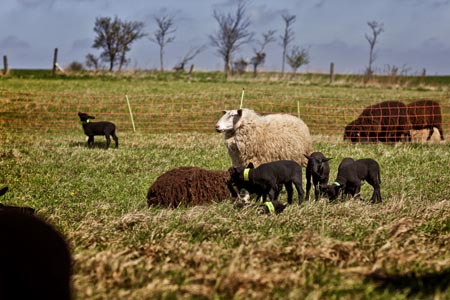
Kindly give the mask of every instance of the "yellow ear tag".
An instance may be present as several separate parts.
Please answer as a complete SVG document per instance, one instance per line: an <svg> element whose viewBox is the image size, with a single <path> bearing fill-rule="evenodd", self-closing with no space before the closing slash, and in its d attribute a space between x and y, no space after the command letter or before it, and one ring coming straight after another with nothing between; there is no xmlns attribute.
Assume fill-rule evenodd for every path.
<svg viewBox="0 0 450 300"><path fill-rule="evenodd" d="M265 202L264 203L269 210L269 211L271 214L275 213L275 209L273 203L269 201Z"/></svg>
<svg viewBox="0 0 450 300"><path fill-rule="evenodd" d="M245 168L247 169L244 169L244 175L243 173L244 177L244 181L249 181L249 173L250 169L249 168Z"/></svg>

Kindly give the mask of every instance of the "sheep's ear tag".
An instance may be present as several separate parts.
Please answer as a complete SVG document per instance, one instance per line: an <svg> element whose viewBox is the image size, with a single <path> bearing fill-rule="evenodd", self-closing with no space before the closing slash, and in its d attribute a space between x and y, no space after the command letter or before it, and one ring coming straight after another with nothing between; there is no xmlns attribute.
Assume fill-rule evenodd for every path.
<svg viewBox="0 0 450 300"><path fill-rule="evenodd" d="M249 174L250 168L245 168L244 171L243 176L244 174L244 181L249 181Z"/></svg>
<svg viewBox="0 0 450 300"><path fill-rule="evenodd" d="M275 209L273 203L270 201L266 201L268 202L264 202L264 204L268 209L271 214L275 213Z"/></svg>
<svg viewBox="0 0 450 300"><path fill-rule="evenodd" d="M86 121L81 121L82 124L86 124L90 122L88 118Z"/></svg>
<svg viewBox="0 0 450 300"><path fill-rule="evenodd" d="M341 184L340 183L335 181L333 184L333 185L340 186Z"/></svg>

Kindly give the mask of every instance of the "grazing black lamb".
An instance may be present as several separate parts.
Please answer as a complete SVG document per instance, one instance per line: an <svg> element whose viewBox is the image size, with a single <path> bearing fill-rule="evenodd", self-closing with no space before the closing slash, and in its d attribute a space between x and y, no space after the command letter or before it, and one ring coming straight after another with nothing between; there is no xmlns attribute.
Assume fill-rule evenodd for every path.
<svg viewBox="0 0 450 300"><path fill-rule="evenodd" d="M305 199L309 200L309 196L311 187L311 180L314 186L315 198L316 202L319 198L320 190L320 185L327 185L329 178L330 169L328 161L333 158L326 158L322 152L313 152L310 156L304 155L308 160L306 171L306 194Z"/></svg>
<svg viewBox="0 0 450 300"><path fill-rule="evenodd" d="M20 212L32 215L35 213L35 209L30 207L24 206L25 207L19 206L15 206L5 205L1 203L0 204L0 211L11 211ZM3 187L5 188L0 189L0 196L4 195L8 190L8 187Z"/></svg>
<svg viewBox="0 0 450 300"><path fill-rule="evenodd" d="M341 163L338 170L337 178L333 184L321 186L321 190L326 194L331 201L335 200L339 195L342 190L344 195L349 195L353 197L356 195L359 196L362 181L364 180L368 182L374 189L371 199L372 203L382 202L380 187L381 182L380 175L380 168L378 162L369 158L361 159L354 161L350 158L345 158Z"/></svg>
<svg viewBox="0 0 450 300"><path fill-rule="evenodd" d="M106 140L106 149L108 149L111 141L110 137L111 135L115 142L115 147L118 148L118 138L115 133L116 127L114 123L104 121L100 122L90 122L90 119L94 119L96 118L85 113L79 112L78 115L82 124L84 132L89 138L87 142L88 146L92 146L94 142L94 136L105 136Z"/></svg>
<svg viewBox="0 0 450 300"><path fill-rule="evenodd" d="M299 204L303 201L304 192L302 188L302 168L298 163L292 160L281 160L262 164L255 169L251 163L247 168L241 167L231 167L229 171L232 183L234 185L240 190L240 189L244 188L250 192L257 194L258 198L262 196L263 198L263 202L266 202L267 194L272 202L277 200L280 189L280 185L284 185L288 195L288 203L292 204L293 191L292 184L294 184L299 197Z"/></svg>

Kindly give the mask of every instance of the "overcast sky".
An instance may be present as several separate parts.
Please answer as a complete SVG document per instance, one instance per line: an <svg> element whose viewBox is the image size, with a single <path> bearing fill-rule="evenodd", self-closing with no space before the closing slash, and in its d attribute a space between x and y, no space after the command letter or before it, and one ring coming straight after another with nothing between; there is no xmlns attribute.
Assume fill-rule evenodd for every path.
<svg viewBox="0 0 450 300"><path fill-rule="evenodd" d="M364 36L371 32L366 22L374 20L385 25L376 47L379 56L374 65L380 73L393 66L408 70L408 74L419 74L424 67L430 75L450 75L450 0L253 0L249 0L246 10L251 20L251 29L257 38L264 32L270 29L277 30L277 41L268 46L266 61L263 69L270 71L280 70L282 57L279 37L285 27L281 16L284 11L297 16L293 28L296 37L293 44L310 49L310 64L298 71L311 71L328 72L330 63L334 61L336 73L362 73L368 64L369 46ZM176 28L175 41L167 46L164 60L166 69L172 68L191 47L205 44L209 47L194 59L195 68L203 70L223 70L223 63L207 37L218 29L217 23L213 17L214 10L226 13L236 10L236 0L33 0L1 0L0 17L0 55L7 55L10 68L51 68L54 47L59 49L59 65L66 66L75 60L84 63L87 53L99 54L99 50L91 48L95 35L93 29L96 17L117 17L125 21L140 21L144 23L146 32L153 33L156 29L154 16L174 15ZM128 68L150 69L159 68L158 46L145 37L133 44L128 56L131 60ZM253 44L242 48L236 58L251 58Z"/></svg>

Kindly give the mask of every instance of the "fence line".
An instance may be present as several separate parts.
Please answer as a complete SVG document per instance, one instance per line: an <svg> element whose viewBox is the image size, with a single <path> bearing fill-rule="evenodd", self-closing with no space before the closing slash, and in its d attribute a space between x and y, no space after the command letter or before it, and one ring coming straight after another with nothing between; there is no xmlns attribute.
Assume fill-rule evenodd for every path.
<svg viewBox="0 0 450 300"><path fill-rule="evenodd" d="M18 92L0 90L0 132L5 132L11 134L19 134L23 132L42 132L46 134L77 132L81 130L77 113L83 111L95 116L97 120L106 120L114 122L121 132L133 132L133 125L130 119L130 113L124 95L91 95L70 93ZM214 125L221 115L221 109L239 108L239 99L235 96L224 93L218 96L210 93L182 93L176 95L138 94L129 96L131 103L136 130L145 133L170 133L191 131L204 132L214 132ZM350 101L346 99L330 98L319 98L295 96L288 99L279 95L265 95L261 93L252 93L252 97L245 96L244 107L251 108L261 114L276 113L287 113L296 116L300 106L300 116L309 127L312 135L321 135L338 136L341 141L345 125L356 118L365 107L380 101L366 100ZM450 126L450 99L445 97L433 99L441 103L444 133L449 132ZM406 104L420 99L414 98L398 99Z"/></svg>

